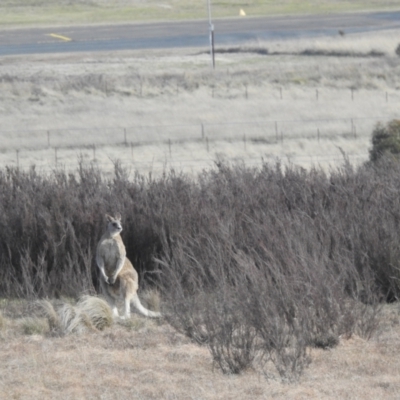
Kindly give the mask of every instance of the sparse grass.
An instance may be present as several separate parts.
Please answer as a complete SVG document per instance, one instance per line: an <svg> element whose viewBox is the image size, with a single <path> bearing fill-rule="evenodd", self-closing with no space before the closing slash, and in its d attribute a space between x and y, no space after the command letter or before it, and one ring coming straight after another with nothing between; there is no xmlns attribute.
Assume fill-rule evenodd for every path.
<svg viewBox="0 0 400 400"><path fill-rule="evenodd" d="M27 317L22 319L21 324L21 329L24 335L43 335L49 332L49 324L47 320L42 318L32 317Z"/></svg>
<svg viewBox="0 0 400 400"><path fill-rule="evenodd" d="M335 400L348 397L356 399L371 400L382 398L393 400L398 398L398 371L400 367L400 330L398 305L393 304L385 306L380 323L380 333L368 342L357 336L340 339L339 345L327 351L317 348L311 351L312 362L299 383L288 385L273 378L273 369L268 365L264 373L269 379L251 369L235 376L227 376L212 370L212 360L206 347L195 344L166 325L155 326L151 329L130 330L118 323L102 332L93 332L77 336L54 337L45 335L21 335L17 325L3 334L5 339L0 346L0 398L26 398L43 400L59 398L62 390L62 398L85 398L182 399L195 396L208 400L242 398L260 400L272 396L277 399L299 398Z"/></svg>
<svg viewBox="0 0 400 400"><path fill-rule="evenodd" d="M6 319L0 311L0 331L3 331L6 327L6 323L7 325Z"/></svg>
<svg viewBox="0 0 400 400"><path fill-rule="evenodd" d="M128 331L132 331L136 332L140 330L146 326L146 321L143 317L139 317L135 315L131 315L133 316L129 319L122 319L118 320L118 324L122 326L128 330Z"/></svg>
<svg viewBox="0 0 400 400"><path fill-rule="evenodd" d="M79 0L65 1L50 0L45 2L39 1L7 0L0 3L0 25L7 26L45 25L91 23L112 23L136 21L191 19L207 18L207 2L176 0L168 0L161 3L155 0L149 0L145 2L136 0L116 0L111 2L100 0L83 1ZM398 9L396 2L388 0L349 1L313 0L305 2L294 0L271 1L251 0L245 3L238 1L212 1L212 12L214 18L223 17L238 17L240 9L244 9L248 16L254 16L282 14L341 12L353 11Z"/></svg>

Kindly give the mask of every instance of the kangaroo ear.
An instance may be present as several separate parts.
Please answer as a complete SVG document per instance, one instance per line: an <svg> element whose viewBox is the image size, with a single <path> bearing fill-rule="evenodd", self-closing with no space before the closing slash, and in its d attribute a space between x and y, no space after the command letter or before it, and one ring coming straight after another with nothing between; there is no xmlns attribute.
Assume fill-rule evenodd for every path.
<svg viewBox="0 0 400 400"><path fill-rule="evenodd" d="M115 215L115 219L121 221L121 214L118 212L116 212Z"/></svg>
<svg viewBox="0 0 400 400"><path fill-rule="evenodd" d="M114 218L108 214L105 214L105 219L106 217L107 222L110 222L114 220Z"/></svg>

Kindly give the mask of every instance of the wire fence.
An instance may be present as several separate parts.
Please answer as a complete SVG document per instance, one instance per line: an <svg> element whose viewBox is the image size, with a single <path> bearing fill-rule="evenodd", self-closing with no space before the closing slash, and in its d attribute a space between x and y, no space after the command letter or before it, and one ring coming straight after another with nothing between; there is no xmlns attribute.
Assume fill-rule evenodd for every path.
<svg viewBox="0 0 400 400"><path fill-rule="evenodd" d="M351 152L351 157L355 160L365 159L367 155L365 144L370 141L372 131L378 122L386 124L392 117L356 117L352 118L301 120L265 120L215 123L200 122L196 124L148 125L125 127L78 129L63 129L0 131L0 163L7 165L26 166L30 164L40 164L44 166L44 159L50 169L60 165L73 167L77 165L78 156L88 161L95 161L100 166L117 159L138 169L164 169L170 166L210 165L215 159L216 155L226 153L225 158L246 160L248 164L259 163L262 157L266 159L281 157L290 158L299 162L339 160L344 158L340 152L320 148L288 150L296 141L320 143L341 139L350 142L363 142L363 151Z"/></svg>
<svg viewBox="0 0 400 400"><path fill-rule="evenodd" d="M314 139L318 140L337 137L356 138L360 136L370 136L374 126L379 122L386 123L392 118L386 117L356 117L354 118L320 119L310 120L266 120L216 123L202 122L195 124L154 125L132 126L128 127L55 129L0 131L0 137L2 141L0 145L0 152L5 152L25 149L66 148L86 148L92 146L132 145L137 146L158 143L179 143L206 140L210 141L244 139L274 143L290 139Z"/></svg>

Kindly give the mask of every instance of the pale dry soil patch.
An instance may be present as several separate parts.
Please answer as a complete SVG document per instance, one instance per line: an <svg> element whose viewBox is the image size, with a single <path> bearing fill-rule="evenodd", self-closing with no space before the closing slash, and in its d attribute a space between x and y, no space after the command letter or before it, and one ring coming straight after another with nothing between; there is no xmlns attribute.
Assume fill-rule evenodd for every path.
<svg viewBox="0 0 400 400"><path fill-rule="evenodd" d="M386 122L399 116L400 92L400 57L394 53L400 41L399 31L385 31L312 39L308 38L264 43L249 43L238 48L217 48L216 69L211 70L208 49L196 49L7 57L0 58L0 166L17 166L27 169L33 164L44 173L59 167L75 172L79 160L96 165L107 173L112 171L116 159L132 172L159 174L171 168L188 173L197 173L203 169L213 167L216 160L224 159L258 167L262 161L291 163L307 168L314 166L328 170L342 163L344 151L352 163L359 164L367 160L372 130L377 122Z"/></svg>
<svg viewBox="0 0 400 400"><path fill-rule="evenodd" d="M399 399L400 342L399 304L392 304L384 307L380 324L373 337L368 341L356 336L341 339L337 347L329 350L311 349L310 353L312 361L298 382L289 384L282 381L268 369L262 374L250 369L239 375L223 375L213 364L207 348L195 344L163 322L155 322L133 315L131 324L117 324L101 332L57 337L46 334L25 335L22 331L24 312L10 314L3 310L3 320L0 337L0 399L119 399L123 398L142 399L307 399Z"/></svg>

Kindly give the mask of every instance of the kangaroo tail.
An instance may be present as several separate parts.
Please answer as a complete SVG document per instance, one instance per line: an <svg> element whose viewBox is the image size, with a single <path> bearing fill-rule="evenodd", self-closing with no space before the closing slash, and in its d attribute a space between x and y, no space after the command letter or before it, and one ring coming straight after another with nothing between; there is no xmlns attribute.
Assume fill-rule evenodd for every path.
<svg viewBox="0 0 400 400"><path fill-rule="evenodd" d="M132 303L139 312L148 317L154 318L158 318L161 317L161 313L159 312L157 312L151 311L145 308L141 303L139 298L137 294L131 299Z"/></svg>

